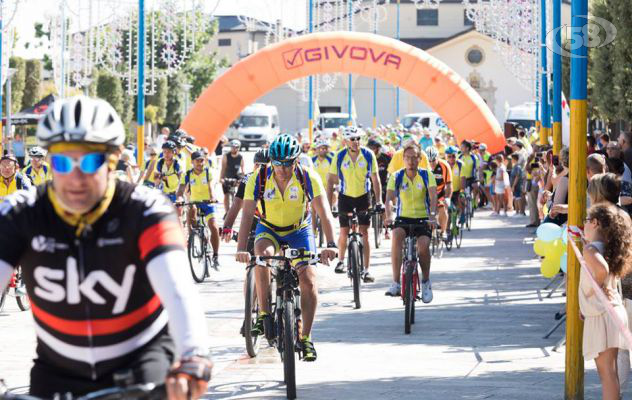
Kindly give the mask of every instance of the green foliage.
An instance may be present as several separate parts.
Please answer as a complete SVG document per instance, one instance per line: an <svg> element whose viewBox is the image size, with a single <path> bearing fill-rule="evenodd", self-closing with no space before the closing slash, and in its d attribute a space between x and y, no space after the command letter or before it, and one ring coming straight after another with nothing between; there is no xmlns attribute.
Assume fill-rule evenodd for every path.
<svg viewBox="0 0 632 400"><path fill-rule="evenodd" d="M101 70L98 77L96 94L96 96L109 102L123 119L124 113L124 97L123 90L120 79L111 74Z"/></svg>
<svg viewBox="0 0 632 400"><path fill-rule="evenodd" d="M22 102L22 108L30 107L31 106L41 99L41 77L42 65L39 59L26 60L26 73L24 91Z"/></svg>
<svg viewBox="0 0 632 400"><path fill-rule="evenodd" d="M163 123L167 113L168 89L168 82L167 78L161 78L156 81L155 93L146 97L146 104L156 107L157 111L156 119L152 122L161 124ZM148 116L146 119L149 120Z"/></svg>
<svg viewBox="0 0 632 400"><path fill-rule="evenodd" d="M10 68L16 69L16 71L13 75L11 79L11 109L12 113L18 113L22 108L22 101L24 93L25 83L26 70L25 64L25 60L19 57L11 57L9 63Z"/></svg>
<svg viewBox="0 0 632 400"><path fill-rule="evenodd" d="M149 122L153 125L156 125L158 121L158 115L159 109L157 106L153 105L147 105L145 108L145 120Z"/></svg>
<svg viewBox="0 0 632 400"><path fill-rule="evenodd" d="M589 60L589 89L591 90L590 103L590 107L593 115L607 121L612 121L618 119L619 111L618 97L616 94L618 90L615 86L616 79L613 79L613 72L616 68L615 63L615 47L613 43L609 45L590 49ZM599 0L592 3L592 12L594 16L605 19L609 21L613 21L613 16L605 0ZM601 40L605 40L606 32L602 30L599 35ZM622 40L620 35L615 42Z"/></svg>
<svg viewBox="0 0 632 400"><path fill-rule="evenodd" d="M181 122L183 117L182 112L185 94L182 85L184 84L182 73L178 73L168 78L168 91L169 95L167 103L167 111L165 120L165 124L177 127Z"/></svg>

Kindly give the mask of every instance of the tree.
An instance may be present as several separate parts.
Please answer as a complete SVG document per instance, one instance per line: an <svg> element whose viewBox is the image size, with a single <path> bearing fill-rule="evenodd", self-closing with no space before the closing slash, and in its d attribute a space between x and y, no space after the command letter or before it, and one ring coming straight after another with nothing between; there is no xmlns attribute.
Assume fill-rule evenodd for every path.
<svg viewBox="0 0 632 400"><path fill-rule="evenodd" d="M632 120L632 68L629 67L632 63L632 29L632 11L629 7L629 2L622 0L607 0L605 3L611 17L610 21L614 24L617 29L617 33L616 46L613 44L613 81L614 93L611 94L617 97L618 102L617 107L617 113L619 118L629 121Z"/></svg>
<svg viewBox="0 0 632 400"><path fill-rule="evenodd" d="M590 102L592 113L593 115L606 121L615 121L618 117L619 106L618 104L613 76L615 58L614 49L614 44L608 45L590 49L589 56L589 87L591 91ZM609 21L613 18L607 5L605 0L598 0L592 3L592 12L595 17L602 18ZM606 32L602 30L599 35L602 41L605 40L605 36Z"/></svg>
<svg viewBox="0 0 632 400"><path fill-rule="evenodd" d="M41 77L42 65L40 61L36 59L26 60L25 72L26 76L25 80L24 95L22 101L22 108L30 107L31 106L41 99Z"/></svg>
<svg viewBox="0 0 632 400"><path fill-rule="evenodd" d="M124 98L123 91L120 79L111 74L104 71L100 71L97 82L97 97L108 101L118 113L122 116L124 111Z"/></svg>
<svg viewBox="0 0 632 400"><path fill-rule="evenodd" d="M183 73L177 73L168 78L168 90L167 111L165 123L174 127L178 127L182 120L183 114L182 116L183 101L185 94L182 87L183 83Z"/></svg>
<svg viewBox="0 0 632 400"><path fill-rule="evenodd" d="M168 90L168 82L167 78L161 78L156 81L155 93L146 97L146 103L148 106L152 106L156 107L156 114L155 121L152 121L152 123L156 124L162 124L164 121L167 114ZM145 119L149 120L149 116Z"/></svg>
<svg viewBox="0 0 632 400"><path fill-rule="evenodd" d="M25 63L24 59L17 57L11 57L9 61L9 66L16 70L11 79L11 109L12 113L18 113L22 108L22 102L25 84ZM3 104L3 109L7 108ZM3 101L5 100L3 96Z"/></svg>

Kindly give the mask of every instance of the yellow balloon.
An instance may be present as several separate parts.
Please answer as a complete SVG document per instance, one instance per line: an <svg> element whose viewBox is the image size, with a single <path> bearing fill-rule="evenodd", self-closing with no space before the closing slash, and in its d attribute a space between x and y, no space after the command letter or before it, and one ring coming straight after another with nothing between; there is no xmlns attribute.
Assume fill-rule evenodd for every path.
<svg viewBox="0 0 632 400"><path fill-rule="evenodd" d="M546 242L539 239L537 239L534 243L533 247L535 254L536 254L540 256L546 256L549 246L552 242Z"/></svg>
<svg viewBox="0 0 632 400"><path fill-rule="evenodd" d="M559 259L566 250L566 247L561 239L556 239L556 240L552 242L551 246L549 247L545 256L546 257L553 259Z"/></svg>
<svg viewBox="0 0 632 400"><path fill-rule="evenodd" d="M560 257L552 257L546 256L542 262L541 267L541 271L542 275L546 278L551 278L559 272L560 268Z"/></svg>

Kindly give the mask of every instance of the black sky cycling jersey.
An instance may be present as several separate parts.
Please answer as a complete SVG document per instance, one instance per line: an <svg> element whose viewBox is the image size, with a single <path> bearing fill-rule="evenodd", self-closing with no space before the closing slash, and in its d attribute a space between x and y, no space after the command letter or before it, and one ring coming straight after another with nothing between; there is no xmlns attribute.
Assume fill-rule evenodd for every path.
<svg viewBox="0 0 632 400"><path fill-rule="evenodd" d="M151 260L174 249L183 249L182 232L172 207L166 198L155 190L118 181L108 207L93 225L88 225L78 237L75 227L68 224L55 211L51 197L46 193L51 183L12 195L0 207L0 260L12 266L21 265L28 294L31 300L37 338L37 355L39 359L72 375L95 379L125 366L134 352L167 330L168 316L150 283L146 268Z"/></svg>

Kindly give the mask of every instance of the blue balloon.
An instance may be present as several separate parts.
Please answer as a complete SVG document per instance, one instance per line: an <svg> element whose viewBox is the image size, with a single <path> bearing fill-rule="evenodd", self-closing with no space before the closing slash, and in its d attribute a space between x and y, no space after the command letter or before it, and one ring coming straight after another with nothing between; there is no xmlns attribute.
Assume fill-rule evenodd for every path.
<svg viewBox="0 0 632 400"><path fill-rule="evenodd" d="M565 273L567 273L567 253L565 252L561 257L560 262L560 266L561 270Z"/></svg>
<svg viewBox="0 0 632 400"><path fill-rule="evenodd" d="M564 228L562 235L562 241L564 245L567 245L568 241L568 231L565 229Z"/></svg>
<svg viewBox="0 0 632 400"><path fill-rule="evenodd" d="M560 238L562 234L563 230L560 226L552 223L542 223L538 228L536 232L537 238L544 241L548 242L553 241Z"/></svg>

